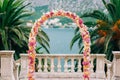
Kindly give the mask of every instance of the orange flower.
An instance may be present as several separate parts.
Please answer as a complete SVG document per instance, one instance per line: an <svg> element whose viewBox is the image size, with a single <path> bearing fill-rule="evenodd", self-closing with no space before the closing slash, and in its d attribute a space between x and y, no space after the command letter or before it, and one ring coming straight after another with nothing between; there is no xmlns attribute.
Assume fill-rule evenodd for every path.
<svg viewBox="0 0 120 80"><path fill-rule="evenodd" d="M119 39L120 37L120 30L118 26L120 26L120 20L118 20L114 25L112 28L112 31L116 33L113 35L113 39Z"/></svg>
<svg viewBox="0 0 120 80"><path fill-rule="evenodd" d="M106 36L107 34L107 32L102 30L99 30L98 33L100 36Z"/></svg>
<svg viewBox="0 0 120 80"><path fill-rule="evenodd" d="M41 17L41 20L46 21L48 19L46 15L45 15Z"/></svg>
<svg viewBox="0 0 120 80"><path fill-rule="evenodd" d="M107 25L107 23L101 20L98 20L97 22L98 26L96 27L103 27ZM99 30L98 33L100 36L106 36L107 34L107 32L103 30Z"/></svg>

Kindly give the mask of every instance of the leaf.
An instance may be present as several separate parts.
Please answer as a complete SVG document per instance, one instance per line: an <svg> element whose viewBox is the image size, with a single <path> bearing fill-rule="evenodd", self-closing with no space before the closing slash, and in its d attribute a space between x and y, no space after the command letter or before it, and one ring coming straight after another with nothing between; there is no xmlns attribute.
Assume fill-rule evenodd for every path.
<svg viewBox="0 0 120 80"><path fill-rule="evenodd" d="M23 5L19 6L16 6L19 8L15 9L15 10L13 14L8 18L9 22L7 23L12 24L16 22L14 21L17 21L21 18L25 17L30 16L30 13L23 13L27 11L24 11L24 8L30 4L26 4L26 5L21 6Z"/></svg>
<svg viewBox="0 0 120 80"><path fill-rule="evenodd" d="M5 30L1 31L2 43L4 47L5 50L9 50L8 45L8 41L7 43L8 37L9 36L7 36L5 31L3 31Z"/></svg>
<svg viewBox="0 0 120 80"><path fill-rule="evenodd" d="M17 44L19 47L23 47L22 46L21 42L18 41L20 41L18 37L16 35L12 35L11 40L15 43L13 44Z"/></svg>
<svg viewBox="0 0 120 80"><path fill-rule="evenodd" d="M78 42L78 47L81 48L79 47L83 46L83 42L81 37Z"/></svg>
<svg viewBox="0 0 120 80"><path fill-rule="evenodd" d="M47 53L51 53L49 51L44 44L41 44L41 46L45 49Z"/></svg>
<svg viewBox="0 0 120 80"><path fill-rule="evenodd" d="M50 41L49 37L48 36L44 31L39 29L38 35L39 34L45 39L48 41Z"/></svg>
<svg viewBox="0 0 120 80"><path fill-rule="evenodd" d="M79 54L83 54L82 53L84 46L81 46L80 51L79 49Z"/></svg>
<svg viewBox="0 0 120 80"><path fill-rule="evenodd" d="M31 15L31 13L24 13L26 14L22 14L13 19L13 20L9 23L14 25L15 27L17 23L18 24L19 21L20 23L20 19Z"/></svg>
<svg viewBox="0 0 120 80"><path fill-rule="evenodd" d="M109 10L110 15L115 23L117 21L116 10L115 6L112 4L110 3L106 5L107 7L108 12Z"/></svg>
<svg viewBox="0 0 120 80"><path fill-rule="evenodd" d="M74 32L75 32L76 35L79 31L79 27L77 27Z"/></svg>
<svg viewBox="0 0 120 80"><path fill-rule="evenodd" d="M94 27L98 24L96 22L90 21L88 22L84 22L84 24L88 27Z"/></svg>
<svg viewBox="0 0 120 80"><path fill-rule="evenodd" d="M17 35L19 39L23 39L23 37L21 36L23 36L21 31L19 29L15 28L11 28L12 31L10 32L12 32L16 35Z"/></svg>
<svg viewBox="0 0 120 80"><path fill-rule="evenodd" d="M1 12L4 12L6 10L9 0L3 0L3 4L2 7Z"/></svg>
<svg viewBox="0 0 120 80"><path fill-rule="evenodd" d="M70 48L71 50L75 42L81 38L80 34L79 33L75 35L72 39L70 43Z"/></svg>
<svg viewBox="0 0 120 80"><path fill-rule="evenodd" d="M113 33L112 33L106 37L105 42L105 46L104 49L105 47L104 53L106 53L108 49L109 44L113 35Z"/></svg>
<svg viewBox="0 0 120 80"><path fill-rule="evenodd" d="M103 20L105 22L109 22L109 20L108 16L104 13L98 10L95 10L91 13L86 13L81 16L82 18L85 17L91 17L99 20Z"/></svg>

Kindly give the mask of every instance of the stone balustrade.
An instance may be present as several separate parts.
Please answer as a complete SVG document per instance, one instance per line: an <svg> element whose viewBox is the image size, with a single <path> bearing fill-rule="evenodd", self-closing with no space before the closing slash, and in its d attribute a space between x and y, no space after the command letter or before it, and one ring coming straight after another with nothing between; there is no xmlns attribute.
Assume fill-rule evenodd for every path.
<svg viewBox="0 0 120 80"><path fill-rule="evenodd" d="M112 70L113 76L112 74L112 79L116 80L120 80L120 51L113 51L114 59L113 57L112 67L113 65Z"/></svg>
<svg viewBox="0 0 120 80"><path fill-rule="evenodd" d="M82 80L83 64L82 66L83 56L82 54L37 54L36 57L36 70L35 74L36 80L38 79L39 80L44 80L43 78L49 78L49 79L51 78L53 79L50 80L54 80L53 78L56 78L54 77L65 78L70 77L74 78L74 79L78 77L78 78ZM105 71L105 57L104 59L105 55L103 54L91 54L91 78L102 80L105 80L106 79L106 75L104 69ZM24 80L25 78L27 79L28 62L28 54L21 54L21 71L20 80ZM109 72L108 75L107 76L111 75L110 74ZM108 70L109 71L109 67ZM48 80L46 79L44 79L46 80Z"/></svg>
<svg viewBox="0 0 120 80"><path fill-rule="evenodd" d="M59 80L78 80L82 80L83 64L82 66L83 56L82 54L37 54L36 57L36 63L35 65L36 69L35 76L35 80L58 80L57 78L59 78ZM119 67L120 59L119 54L115 52L114 55L114 59L112 63L104 58L106 56L103 54L91 54L91 68L90 66L91 74L91 80L117 80L117 79L119 80L120 73L119 72ZM14 62L13 56L14 52L15 51L0 51L0 80L27 80L28 62L28 54L21 54L21 58L20 63L21 61L21 67L20 76L18 77L19 62L17 64L15 60ZM104 68L107 67L107 72L103 71L106 69ZM111 66L113 67L111 71ZM105 65L106 63L106 66ZM114 72L111 72L112 71Z"/></svg>
<svg viewBox="0 0 120 80"><path fill-rule="evenodd" d="M0 76L0 80L19 80L18 77L18 71L19 63L15 63L13 56L13 55L15 51L0 51L0 74L1 72Z"/></svg>

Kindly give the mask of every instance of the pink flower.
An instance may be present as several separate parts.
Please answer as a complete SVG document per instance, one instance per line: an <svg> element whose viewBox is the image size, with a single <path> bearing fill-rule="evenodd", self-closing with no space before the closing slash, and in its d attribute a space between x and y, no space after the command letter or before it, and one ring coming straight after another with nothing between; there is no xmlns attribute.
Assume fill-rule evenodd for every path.
<svg viewBox="0 0 120 80"><path fill-rule="evenodd" d="M72 14L71 15L71 16L74 20L76 17L76 15Z"/></svg>
<svg viewBox="0 0 120 80"><path fill-rule="evenodd" d="M39 24L43 24L44 21L42 20L38 21L41 23Z"/></svg>
<svg viewBox="0 0 120 80"><path fill-rule="evenodd" d="M47 16L45 17L50 18L50 15L48 14L45 15Z"/></svg>
<svg viewBox="0 0 120 80"><path fill-rule="evenodd" d="M30 60L29 64L33 64L34 62L32 57L29 57L29 62Z"/></svg>
<svg viewBox="0 0 120 80"><path fill-rule="evenodd" d="M82 24L83 22L80 18L79 20L79 24Z"/></svg>
<svg viewBox="0 0 120 80"><path fill-rule="evenodd" d="M62 15L62 11L58 11L58 15L61 16Z"/></svg>
<svg viewBox="0 0 120 80"><path fill-rule="evenodd" d="M68 12L67 11L66 16L70 16L70 13Z"/></svg>
<svg viewBox="0 0 120 80"><path fill-rule="evenodd" d="M27 52L28 54L32 53L32 50L28 50Z"/></svg>
<svg viewBox="0 0 120 80"><path fill-rule="evenodd" d="M29 46L33 46L37 43L33 41L32 41L30 43L29 41Z"/></svg>
<svg viewBox="0 0 120 80"><path fill-rule="evenodd" d="M52 12L50 12L50 16L52 17L54 13Z"/></svg>
<svg viewBox="0 0 120 80"><path fill-rule="evenodd" d="M89 65L89 62L87 61L85 62L84 60L82 64L85 65Z"/></svg>

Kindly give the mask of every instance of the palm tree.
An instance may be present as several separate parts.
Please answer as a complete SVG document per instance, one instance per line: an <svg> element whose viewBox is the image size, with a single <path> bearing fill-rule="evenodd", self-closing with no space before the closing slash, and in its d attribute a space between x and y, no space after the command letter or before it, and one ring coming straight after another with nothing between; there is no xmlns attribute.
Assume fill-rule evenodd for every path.
<svg viewBox="0 0 120 80"><path fill-rule="evenodd" d="M24 20L24 18L30 16L32 13L25 8L30 4L28 3L29 4L24 4L24 0L0 0L0 50L14 50L16 51L16 55L14 56L19 57L19 53L24 52L26 52L28 49L28 39L31 28L32 27L29 27L25 26L25 23L28 22ZM49 43L48 45L49 39L47 35L43 30L39 29L39 33L37 37L37 40L41 47L43 48L48 52L49 52L48 47L49 49Z"/></svg>
<svg viewBox="0 0 120 80"><path fill-rule="evenodd" d="M107 58L107 59L112 60L112 51L114 50L119 51L120 49L120 28L119 30L120 26L120 0L110 0L108 4L105 0L102 0L103 3L107 11L107 12L102 11L98 10L94 10L92 13L86 13L81 16L82 18L86 18L87 19L91 18L91 20L85 22L86 25L90 28L92 25L92 30L90 30L91 40L92 43L91 48L91 52L94 53L102 53L106 54ZM83 47L81 43L82 42L81 37L82 36L78 36L78 30L80 29L76 29L75 31L75 35L71 42L71 49L74 44L74 43L78 41L79 42L80 52L82 51Z"/></svg>

